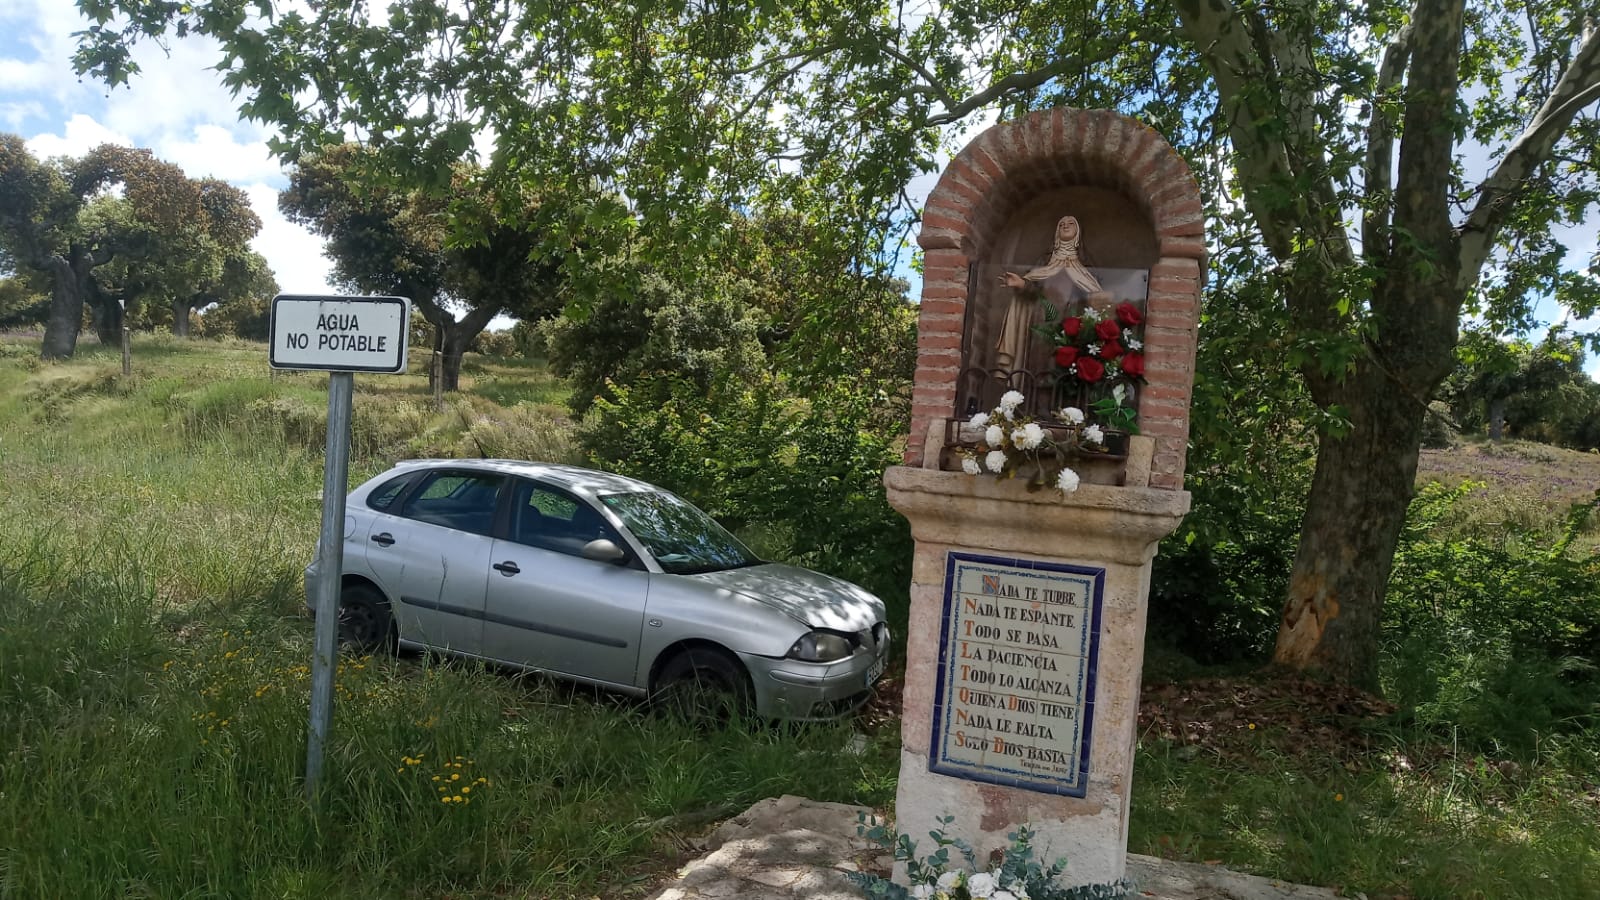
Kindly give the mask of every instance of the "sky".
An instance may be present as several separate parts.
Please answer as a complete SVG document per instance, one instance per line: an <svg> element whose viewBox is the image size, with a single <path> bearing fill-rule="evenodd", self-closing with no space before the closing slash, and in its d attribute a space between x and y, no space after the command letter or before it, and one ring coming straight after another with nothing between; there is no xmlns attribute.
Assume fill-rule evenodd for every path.
<svg viewBox="0 0 1600 900"><path fill-rule="evenodd" d="M289 222L277 211L277 192L288 184L280 165L271 158L265 143L271 133L258 124L240 121L235 102L210 66L220 57L214 41L190 38L170 42L170 57L152 42L142 43L134 53L143 70L131 79L131 87L111 90L93 79L81 79L72 71L73 33L85 27L72 0L0 0L0 129L21 135L37 157L77 156L103 143L151 148L157 156L181 167L190 177L216 177L244 189L264 226L251 245L268 260L283 292L336 293L327 283L330 266L322 254L323 241L301 226Z"/></svg>
<svg viewBox="0 0 1600 900"><path fill-rule="evenodd" d="M153 42L142 42L134 51L142 71L131 79L129 87L110 90L93 79L81 79L72 71L73 33L85 27L72 0L0 0L0 129L22 135L37 156L79 155L104 142L147 148L193 177L213 176L243 188L264 225L251 245L266 258L285 293L338 293L328 282L330 266L322 254L323 241L301 226L289 222L277 211L276 193L288 183L280 165L271 158L265 143L272 133L259 124L239 120L236 102L209 68L220 56L215 42L197 36L168 42L169 53ZM1560 235L1568 243L1573 267L1583 266L1596 248L1596 231L1592 225ZM935 174L915 179L907 193L918 204L938 180ZM1547 301L1538 310L1544 321L1559 321L1563 312ZM1600 379L1600 354L1593 354L1587 367L1591 375ZM988 118L968 124L968 134L977 134ZM1588 331L1600 328L1600 320L1576 324ZM498 320L493 327L507 327L510 320Z"/></svg>

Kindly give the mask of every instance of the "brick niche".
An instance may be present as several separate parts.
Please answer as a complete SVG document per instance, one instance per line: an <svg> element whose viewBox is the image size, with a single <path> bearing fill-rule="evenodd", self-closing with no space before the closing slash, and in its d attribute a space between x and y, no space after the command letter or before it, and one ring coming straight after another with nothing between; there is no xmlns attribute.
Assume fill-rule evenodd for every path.
<svg viewBox="0 0 1600 900"><path fill-rule="evenodd" d="M1139 428L1154 441L1148 487L1179 491L1183 484L1200 295L1207 258L1200 191L1188 167L1161 135L1143 123L1110 111L1058 109L995 125L969 143L948 166L925 206L919 242L925 254L911 430L903 461L909 466L938 465L925 458L930 428L940 429L956 410L957 381L963 364L969 305L983 295L974 275L978 263L991 260L1000 241L1013 240L1020 222L1053 224L1053 216L1100 208L1100 221L1084 221L1086 249L1100 241L1099 261L1150 268L1145 331L1146 383L1138 394Z"/></svg>

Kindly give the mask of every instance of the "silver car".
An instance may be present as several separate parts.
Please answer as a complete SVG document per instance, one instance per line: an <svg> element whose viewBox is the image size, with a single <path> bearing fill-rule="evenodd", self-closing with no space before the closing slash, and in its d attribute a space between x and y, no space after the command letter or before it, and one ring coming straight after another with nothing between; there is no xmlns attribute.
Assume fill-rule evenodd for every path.
<svg viewBox="0 0 1600 900"><path fill-rule="evenodd" d="M832 719L863 703L890 657L890 640L882 601L854 584L795 566L762 562L707 514L669 492L632 478L569 466L503 460L420 460L403 462L348 494L340 610L340 639L367 651L397 644L467 656L657 699L701 699L707 689L760 716L794 719ZM307 597L315 580L315 564L306 571Z"/></svg>

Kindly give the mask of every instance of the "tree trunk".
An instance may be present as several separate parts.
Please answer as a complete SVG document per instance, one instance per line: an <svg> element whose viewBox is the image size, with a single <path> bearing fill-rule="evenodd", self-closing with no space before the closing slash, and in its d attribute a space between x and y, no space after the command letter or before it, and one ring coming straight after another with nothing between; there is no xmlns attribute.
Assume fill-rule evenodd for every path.
<svg viewBox="0 0 1600 900"><path fill-rule="evenodd" d="M52 298L41 349L41 358L48 360L70 358L74 353L81 325L84 299L74 268L67 260L59 256L52 256L47 263L53 282Z"/></svg>
<svg viewBox="0 0 1600 900"><path fill-rule="evenodd" d="M111 347L120 345L125 316L123 307L116 297L104 296L96 302L91 302L92 320L98 339L103 346Z"/></svg>
<svg viewBox="0 0 1600 900"><path fill-rule="evenodd" d="M430 302L425 305L417 301L424 315L435 328L435 365L430 366L430 387L437 397L440 393L458 391L463 355L472 342L501 310L499 306L485 306L472 309L458 322L450 312Z"/></svg>
<svg viewBox="0 0 1600 900"><path fill-rule="evenodd" d="M190 304L187 299L173 300L171 306L173 317L173 335L186 338L190 336Z"/></svg>
<svg viewBox="0 0 1600 900"><path fill-rule="evenodd" d="M1495 398L1489 402L1488 413L1488 436L1491 441L1500 441L1503 436L1505 417L1505 398Z"/></svg>
<svg viewBox="0 0 1600 900"><path fill-rule="evenodd" d="M459 323L445 330L441 349L442 355L440 368L441 388L442 392L457 392L460 388L460 373L464 352L477 332L468 333Z"/></svg>
<svg viewBox="0 0 1600 900"><path fill-rule="evenodd" d="M1375 684L1380 615L1395 552L1414 489L1424 410L1406 394L1397 392L1382 374L1369 371L1346 382L1342 400L1350 418L1351 430L1342 436L1322 438L1273 661L1299 669L1316 669L1338 680L1370 687Z"/></svg>

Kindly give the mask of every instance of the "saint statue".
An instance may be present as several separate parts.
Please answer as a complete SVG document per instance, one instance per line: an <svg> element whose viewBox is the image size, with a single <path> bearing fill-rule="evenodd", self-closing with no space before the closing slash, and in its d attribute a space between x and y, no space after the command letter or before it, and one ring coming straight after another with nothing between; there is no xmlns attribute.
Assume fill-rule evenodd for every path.
<svg viewBox="0 0 1600 900"><path fill-rule="evenodd" d="M1059 311L1065 312L1078 300L1094 302L1109 300L1111 296L1081 261L1079 251L1081 233L1075 216L1067 215L1058 221L1050 257L1046 263L1021 275L1008 271L1000 277L1001 284L1015 290L1005 314L996 348L996 368L1012 371L1027 367L1030 332L1038 317L1039 302L1030 288L1037 286Z"/></svg>

